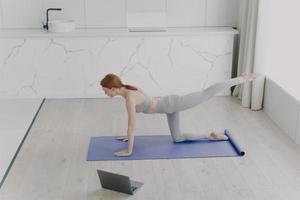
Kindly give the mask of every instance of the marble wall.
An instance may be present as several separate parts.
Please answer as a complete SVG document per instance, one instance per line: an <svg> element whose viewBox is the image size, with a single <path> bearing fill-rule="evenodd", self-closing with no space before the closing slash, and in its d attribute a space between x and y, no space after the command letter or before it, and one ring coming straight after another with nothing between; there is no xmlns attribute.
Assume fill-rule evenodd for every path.
<svg viewBox="0 0 300 200"><path fill-rule="evenodd" d="M182 94L199 90L219 80L229 79L231 75L233 42L233 34L201 34L192 36L176 36L104 37L84 37L62 38L58 37L48 38L0 38L0 98L68 98L91 97L101 97L105 94L100 90L99 81L108 73L115 73L121 77L124 83L136 85L146 90L152 95L159 96L169 94Z"/></svg>

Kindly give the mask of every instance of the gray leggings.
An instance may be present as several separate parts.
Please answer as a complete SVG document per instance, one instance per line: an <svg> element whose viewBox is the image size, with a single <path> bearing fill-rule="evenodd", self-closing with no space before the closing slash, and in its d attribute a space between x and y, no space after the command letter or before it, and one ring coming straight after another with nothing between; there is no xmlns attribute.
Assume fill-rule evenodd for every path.
<svg viewBox="0 0 300 200"><path fill-rule="evenodd" d="M180 96L181 95L170 95L158 98L157 102L157 106L156 113L166 113L169 127L172 137L174 142L179 142L189 140L197 140L206 139L207 135L200 134L186 133L182 133L180 129L180 111L188 109L200 104L214 96L216 94L235 85L241 84L239 77L221 82L216 83L201 91L195 92Z"/></svg>

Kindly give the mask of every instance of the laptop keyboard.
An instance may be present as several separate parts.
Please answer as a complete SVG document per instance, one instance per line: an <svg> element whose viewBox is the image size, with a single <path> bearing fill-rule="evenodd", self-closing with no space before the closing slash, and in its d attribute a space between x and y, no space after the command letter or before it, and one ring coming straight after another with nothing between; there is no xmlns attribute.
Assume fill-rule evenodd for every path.
<svg viewBox="0 0 300 200"><path fill-rule="evenodd" d="M131 187L132 191L134 191L138 188L133 186Z"/></svg>

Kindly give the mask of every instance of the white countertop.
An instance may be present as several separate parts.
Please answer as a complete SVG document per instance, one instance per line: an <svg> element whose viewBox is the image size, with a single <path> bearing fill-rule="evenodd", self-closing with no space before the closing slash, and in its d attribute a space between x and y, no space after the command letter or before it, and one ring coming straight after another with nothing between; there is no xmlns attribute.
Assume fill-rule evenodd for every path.
<svg viewBox="0 0 300 200"><path fill-rule="evenodd" d="M230 27L200 27L196 28L168 28L163 32L129 32L128 29L122 28L113 28L109 29L105 28L100 28L76 29L75 31L66 33L50 33L45 30L41 29L0 29L0 38L42 38L65 37L113 37L148 36L177 36L175 35L181 36L190 35L213 34L238 34L238 31Z"/></svg>

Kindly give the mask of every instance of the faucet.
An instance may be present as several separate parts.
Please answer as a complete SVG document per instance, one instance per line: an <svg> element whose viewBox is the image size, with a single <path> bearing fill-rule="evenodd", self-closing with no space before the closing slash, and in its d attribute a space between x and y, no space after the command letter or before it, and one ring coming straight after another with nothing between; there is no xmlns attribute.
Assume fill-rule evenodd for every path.
<svg viewBox="0 0 300 200"><path fill-rule="evenodd" d="M49 11L51 10L55 10L60 11L63 9L61 8L48 8L46 12L46 24L43 24L43 28L48 30L48 26L49 16Z"/></svg>

